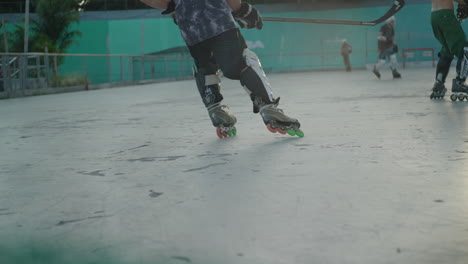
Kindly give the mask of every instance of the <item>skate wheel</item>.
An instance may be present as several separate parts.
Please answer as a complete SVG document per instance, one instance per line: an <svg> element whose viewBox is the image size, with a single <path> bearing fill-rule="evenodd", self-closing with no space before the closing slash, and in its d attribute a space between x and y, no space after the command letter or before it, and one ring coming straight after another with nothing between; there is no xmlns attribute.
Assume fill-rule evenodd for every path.
<svg viewBox="0 0 468 264"><path fill-rule="evenodd" d="M461 94L458 95L458 100L461 101L463 101L465 98L465 96Z"/></svg>
<svg viewBox="0 0 468 264"><path fill-rule="evenodd" d="M237 133L237 131L235 127L234 126L229 128L225 127L222 129L221 127L217 127L216 129L216 133L218 137L222 139L223 138L235 136ZM230 130L224 131L222 130L228 129Z"/></svg>
<svg viewBox="0 0 468 264"><path fill-rule="evenodd" d="M216 130L217 135L219 138L223 138L223 135L220 128L218 127Z"/></svg>
<svg viewBox="0 0 468 264"><path fill-rule="evenodd" d="M228 133L222 131L221 128L218 127L216 130L217 136L222 139L223 138L228 136Z"/></svg>
<svg viewBox="0 0 468 264"><path fill-rule="evenodd" d="M280 134L284 134L283 135L287 133L288 132L282 129L278 128L277 130Z"/></svg>
<svg viewBox="0 0 468 264"><path fill-rule="evenodd" d="M296 135L296 132L293 130L287 130L285 131L289 134L287 135L294 136Z"/></svg>
<svg viewBox="0 0 468 264"><path fill-rule="evenodd" d="M304 137L304 133L299 129L295 131L295 134L300 137Z"/></svg>
<svg viewBox="0 0 468 264"><path fill-rule="evenodd" d="M266 125L268 130L272 133L275 133L279 131L277 129L272 127L271 124L268 124Z"/></svg>
<svg viewBox="0 0 468 264"><path fill-rule="evenodd" d="M432 93L430 96L431 101L433 98L434 100L434 95Z"/></svg>
<svg viewBox="0 0 468 264"><path fill-rule="evenodd" d="M452 94L450 97L450 98L452 101L456 101L457 99L457 95L456 94Z"/></svg>

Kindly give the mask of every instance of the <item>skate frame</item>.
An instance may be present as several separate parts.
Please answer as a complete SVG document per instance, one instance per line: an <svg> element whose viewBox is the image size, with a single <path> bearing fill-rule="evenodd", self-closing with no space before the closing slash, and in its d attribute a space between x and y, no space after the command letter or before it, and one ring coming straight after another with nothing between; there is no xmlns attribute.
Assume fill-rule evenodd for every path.
<svg viewBox="0 0 468 264"><path fill-rule="evenodd" d="M328 24L351 25L370 26L374 26L383 22L395 14L402 9L405 4L404 0L395 0L391 8L381 17L373 21L359 21L341 20L319 19L296 18L274 17L263 17L263 21L278 22L284 22L307 23Z"/></svg>

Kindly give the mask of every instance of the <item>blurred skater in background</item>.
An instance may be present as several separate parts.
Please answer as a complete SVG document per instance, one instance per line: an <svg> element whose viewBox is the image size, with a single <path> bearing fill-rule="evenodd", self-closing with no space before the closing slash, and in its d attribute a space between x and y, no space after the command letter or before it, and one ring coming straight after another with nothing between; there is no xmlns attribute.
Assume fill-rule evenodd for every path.
<svg viewBox="0 0 468 264"><path fill-rule="evenodd" d="M395 22L395 17L392 15L380 29L378 37L378 44L379 58L378 63L373 67L373 72L380 80L381 76L380 71L385 64L387 60L390 60L390 65L392 72L393 78L397 79L401 78L401 74L397 70L398 63L397 60L398 47L395 41L395 32L394 28Z"/></svg>

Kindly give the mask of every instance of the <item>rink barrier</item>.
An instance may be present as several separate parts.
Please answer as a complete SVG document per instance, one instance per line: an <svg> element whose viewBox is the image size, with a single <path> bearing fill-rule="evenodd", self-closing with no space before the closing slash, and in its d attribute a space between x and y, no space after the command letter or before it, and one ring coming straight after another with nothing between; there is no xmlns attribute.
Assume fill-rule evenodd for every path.
<svg viewBox="0 0 468 264"><path fill-rule="evenodd" d="M428 60L425 60L421 58L424 57L431 58L430 63L432 63L432 67L434 68L436 63L435 60L435 53L434 48L412 48L410 49L402 49L402 67L406 69L409 65L407 64L414 64L414 66L416 66L421 65L425 63L427 64Z"/></svg>
<svg viewBox="0 0 468 264"><path fill-rule="evenodd" d="M193 60L189 54L163 55L96 54L27 53L0 53L0 98L4 98L97 89L158 82L189 79L193 78L192 73ZM334 51L323 51L319 52L309 52L265 54L257 53L266 73L329 71L344 71L345 67L340 52ZM367 59L371 55L378 55L378 50L354 50L351 56L352 70L362 70L375 61ZM403 57L407 57L410 52L427 52L435 49L429 48L419 48L415 49L403 49ZM366 64L353 63L353 57L356 61L365 57ZM434 55L432 54L431 59L434 65ZM66 59L68 63L61 64ZM403 60L404 68L407 62Z"/></svg>
<svg viewBox="0 0 468 264"><path fill-rule="evenodd" d="M192 75L187 73L186 68L191 68L191 56L165 56L109 54L75 54L41 53L0 53L0 98L14 97L82 90L106 88L127 85L186 79ZM97 71L93 68L96 60L106 61L106 68ZM75 61L73 68L61 67L60 61L66 59ZM178 64L179 72L169 72L169 64Z"/></svg>

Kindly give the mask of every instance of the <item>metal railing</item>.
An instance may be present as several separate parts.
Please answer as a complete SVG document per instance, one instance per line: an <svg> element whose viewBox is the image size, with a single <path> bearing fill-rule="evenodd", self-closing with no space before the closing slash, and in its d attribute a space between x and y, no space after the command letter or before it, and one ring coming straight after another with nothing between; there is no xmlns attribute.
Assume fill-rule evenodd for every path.
<svg viewBox="0 0 468 264"><path fill-rule="evenodd" d="M41 93L50 93L70 88L81 90L132 84L145 82L174 80L192 78L193 59L189 54L183 53L171 55L118 55L96 54L64 54L42 53L0 53L0 93L3 93L3 97L11 97ZM311 71L344 70L343 58L339 51L323 51L319 52L294 53L284 52L273 54L258 54L264 69L267 73L276 72ZM377 50L354 50L351 56L351 63L353 68L364 68L369 65L377 62Z"/></svg>
<svg viewBox="0 0 468 264"><path fill-rule="evenodd" d="M192 58L187 55L165 56L86 54L69 54L35 53L0 53L0 66L2 87L1 91L9 93L17 93L24 90L53 88L71 86L82 86L110 84L139 82L160 79L176 79L186 77L191 75Z"/></svg>

